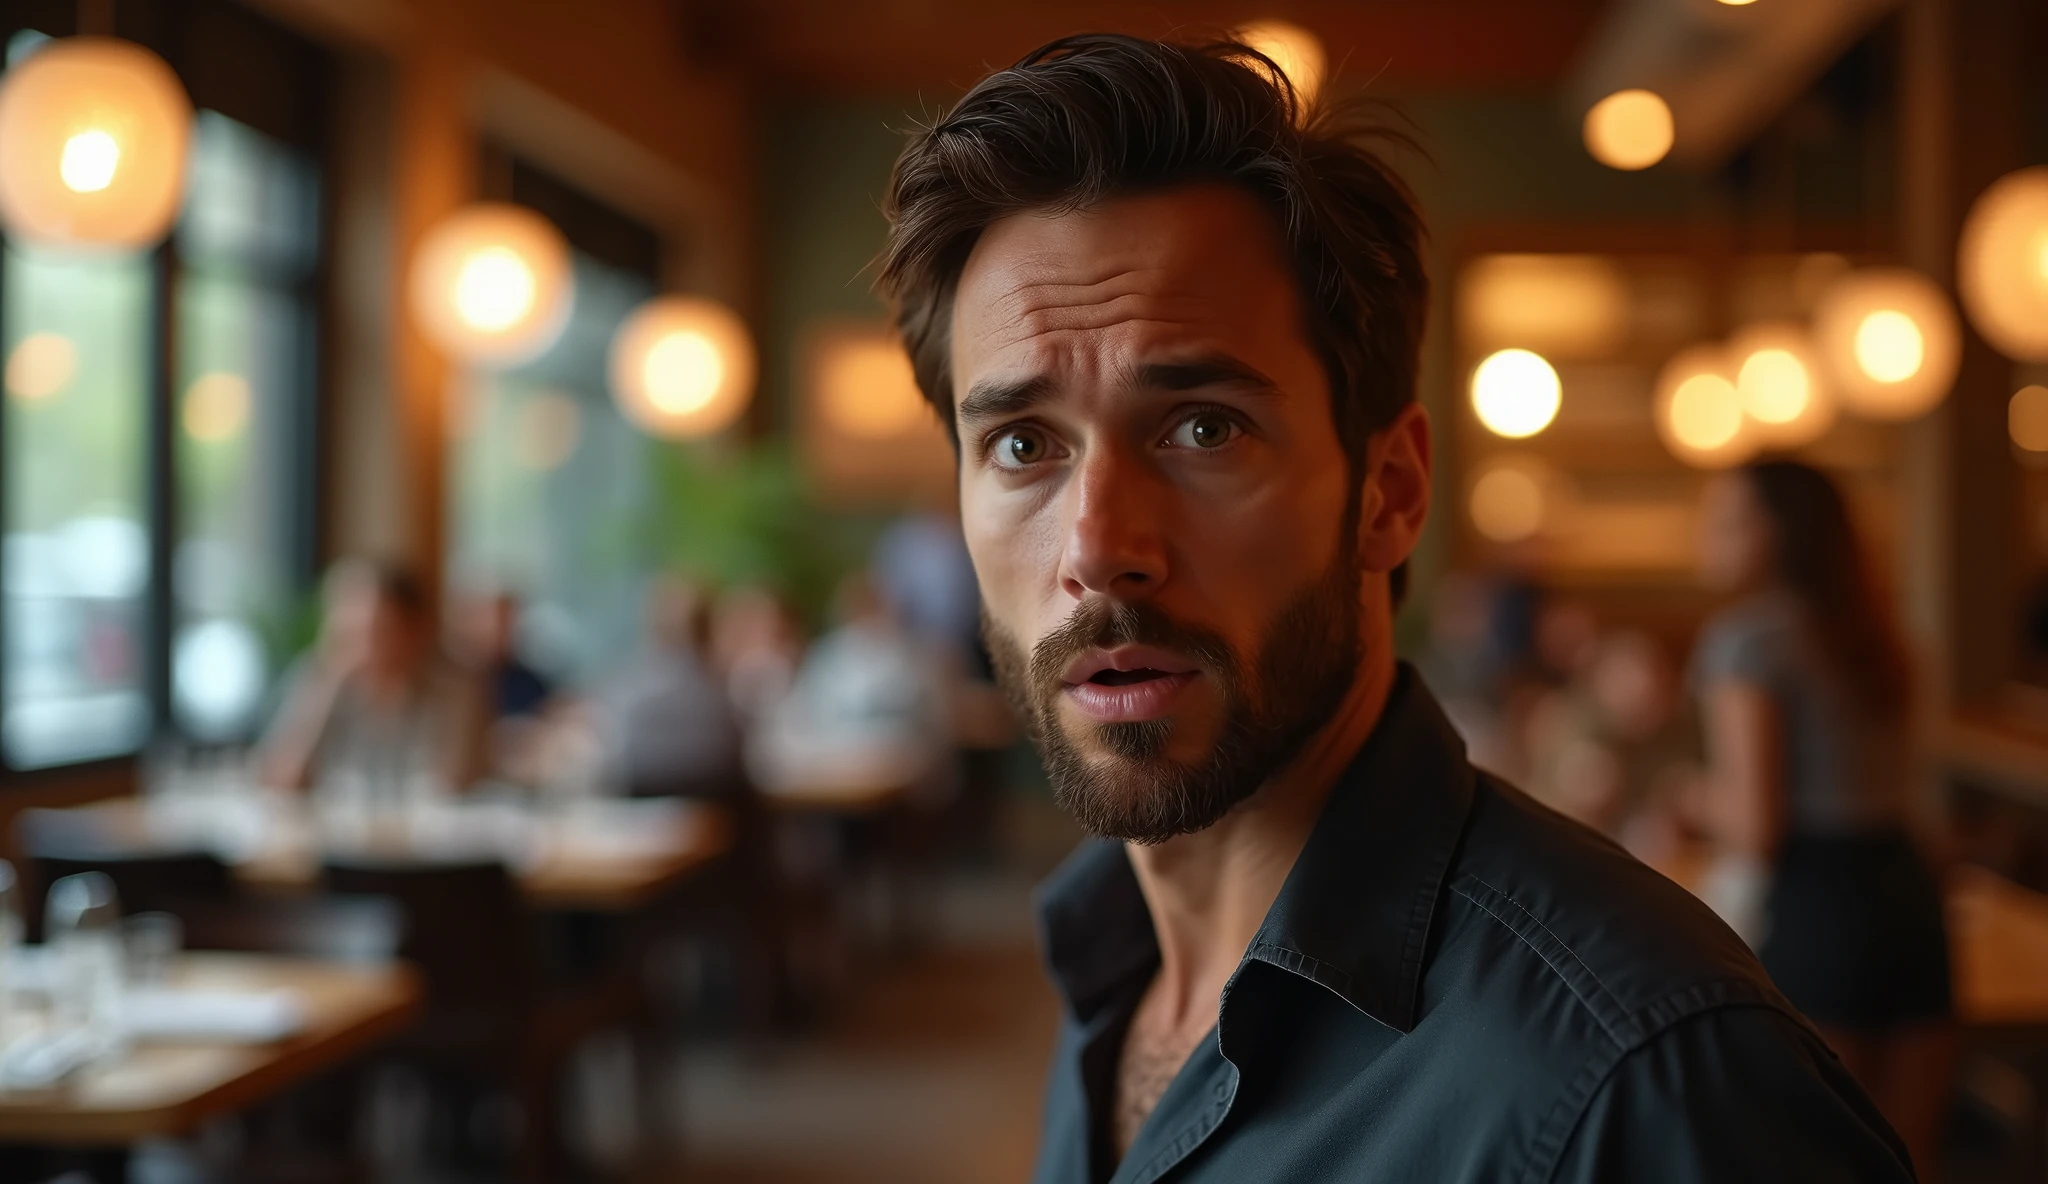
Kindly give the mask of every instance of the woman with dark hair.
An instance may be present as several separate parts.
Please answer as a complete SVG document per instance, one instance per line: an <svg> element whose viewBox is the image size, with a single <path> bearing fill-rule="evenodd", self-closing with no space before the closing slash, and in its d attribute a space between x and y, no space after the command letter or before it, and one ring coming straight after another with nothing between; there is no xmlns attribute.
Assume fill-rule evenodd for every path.
<svg viewBox="0 0 2048 1184"><path fill-rule="evenodd" d="M1705 629L1694 661L1709 760L1702 820L1721 850L1721 868L1755 868L1754 910L1715 902L1753 945L1778 986L1818 1026L1909 1145L1923 1180L1932 1178L1953 1061L1949 960L1938 883L1912 838L1912 677L1887 599L1870 571L1839 488L1822 472L1795 462L1769 460L1726 474L1711 484L1701 507L1700 563L1705 583L1732 601Z"/></svg>

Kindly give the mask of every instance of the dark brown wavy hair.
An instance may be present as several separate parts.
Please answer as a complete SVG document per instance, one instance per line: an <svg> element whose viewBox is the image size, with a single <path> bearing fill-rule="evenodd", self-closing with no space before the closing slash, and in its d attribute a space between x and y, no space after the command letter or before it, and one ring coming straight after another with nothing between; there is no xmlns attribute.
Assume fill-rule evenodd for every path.
<svg viewBox="0 0 2048 1184"><path fill-rule="evenodd" d="M1749 464L1742 472L1774 529L1774 573L1779 585L1794 596L1825 660L1871 711L1901 721L1910 711L1913 689L1910 663L1886 593L1875 577L1838 485L1821 471L1796 461L1772 460Z"/></svg>

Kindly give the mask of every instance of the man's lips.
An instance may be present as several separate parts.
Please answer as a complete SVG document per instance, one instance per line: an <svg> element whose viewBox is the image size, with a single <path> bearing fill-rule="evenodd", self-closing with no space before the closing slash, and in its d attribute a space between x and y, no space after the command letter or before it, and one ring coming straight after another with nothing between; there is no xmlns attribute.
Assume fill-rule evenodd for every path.
<svg viewBox="0 0 2048 1184"><path fill-rule="evenodd" d="M1094 648L1076 657L1062 672L1062 681L1070 686L1089 682L1103 675L1152 673L1162 675L1191 674L1198 671L1197 665L1168 650L1153 646L1127 645L1108 649ZM1110 682L1132 681L1111 677Z"/></svg>
<svg viewBox="0 0 2048 1184"><path fill-rule="evenodd" d="M1085 715L1100 723L1142 722L1168 716L1184 690L1200 676L1199 667L1173 652L1150 646L1123 646L1108 650L1094 649L1076 658L1063 673L1064 697Z"/></svg>

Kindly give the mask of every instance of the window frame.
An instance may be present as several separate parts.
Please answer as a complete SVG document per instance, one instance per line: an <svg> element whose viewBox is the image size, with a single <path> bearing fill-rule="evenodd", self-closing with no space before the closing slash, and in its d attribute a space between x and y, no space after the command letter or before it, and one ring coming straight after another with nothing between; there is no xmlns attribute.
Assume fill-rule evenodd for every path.
<svg viewBox="0 0 2048 1184"><path fill-rule="evenodd" d="M318 215L312 265L289 291L309 314L304 376L289 435L294 455L283 470L297 475L286 491L292 544L285 558L294 592L310 593L326 556L325 513L331 466L322 431L331 408L333 376L328 348L333 306L331 255L335 233L333 137L330 130L338 63L332 51L236 0L113 0L111 33L157 51L170 64L198 110L213 110L308 155L317 170ZM144 743L180 735L172 700L177 609L173 571L181 530L178 482L176 388L179 283L186 275L174 231L148 253L150 300L147 335L149 375L143 395L142 516L149 547L141 626L141 685L149 714ZM18 768L0 749L0 787L14 789L39 783L108 775L133 767L141 749L77 761ZM69 0L28 0L7 6L0 43L30 28L56 38L77 34L77 6ZM0 712L6 711L6 663L0 660ZM6 417L0 414L0 468L7 454ZM0 612L0 654L7 651L7 615ZM7 520L6 482L0 479L0 521ZM0 557L0 586L6 577L4 557Z"/></svg>

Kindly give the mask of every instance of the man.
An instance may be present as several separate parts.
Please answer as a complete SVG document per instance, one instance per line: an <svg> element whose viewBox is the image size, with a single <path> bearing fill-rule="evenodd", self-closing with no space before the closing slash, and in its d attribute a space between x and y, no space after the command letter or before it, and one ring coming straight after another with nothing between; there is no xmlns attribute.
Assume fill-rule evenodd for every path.
<svg viewBox="0 0 2048 1184"><path fill-rule="evenodd" d="M266 785L305 790L330 779L354 780L360 790L395 802L428 784L461 791L481 773L485 711L475 688L441 653L434 639L426 591L408 572L358 561L345 561L330 572L323 588L324 611L320 638L288 676L282 702L258 748L258 773Z"/></svg>
<svg viewBox="0 0 2048 1184"><path fill-rule="evenodd" d="M1059 799L1096 835L1048 884L1041 904L1050 964L1065 1002L1036 1177L1042 1181L1897 1181L1912 1177L1896 1139L1810 1027L1783 1002L1740 941L1686 894L1602 840L1471 767L1427 690L1392 657L1392 614L1430 496L1430 430L1413 396L1426 293L1418 217L1406 189L1335 113L1305 119L1270 63L1233 44L1192 49L1105 35L1060 40L985 80L907 148L891 184L892 237L882 274L922 388L957 435L962 513L1000 674L1032 724Z"/></svg>

